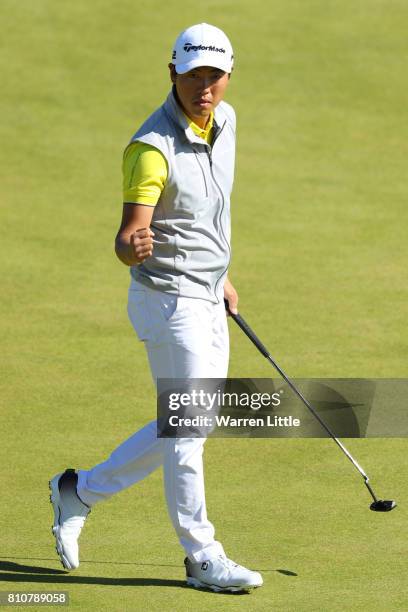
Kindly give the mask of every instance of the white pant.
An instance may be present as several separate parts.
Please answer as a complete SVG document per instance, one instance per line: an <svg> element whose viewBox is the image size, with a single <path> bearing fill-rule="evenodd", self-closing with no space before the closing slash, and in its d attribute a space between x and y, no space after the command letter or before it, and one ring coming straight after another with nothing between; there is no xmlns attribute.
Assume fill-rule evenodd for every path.
<svg viewBox="0 0 408 612"><path fill-rule="evenodd" d="M215 557L224 552L221 544L214 539L214 528L207 518L202 459L204 439L180 438L176 439L156 438L156 421L153 421L134 434L117 448L106 461L87 471L79 471L77 491L82 500L90 506L138 482L163 464L165 491L169 514L180 541L192 562L201 562ZM129 291L128 314L138 337L145 342L153 379L162 378L225 378L227 374L229 354L228 329L224 304L214 304L205 300L175 296L150 289L132 280Z"/></svg>

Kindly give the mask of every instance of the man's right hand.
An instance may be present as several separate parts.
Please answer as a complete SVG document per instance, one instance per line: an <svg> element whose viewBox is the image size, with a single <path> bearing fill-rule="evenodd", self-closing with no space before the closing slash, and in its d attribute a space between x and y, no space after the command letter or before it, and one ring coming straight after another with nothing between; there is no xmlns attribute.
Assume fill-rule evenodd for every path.
<svg viewBox="0 0 408 612"><path fill-rule="evenodd" d="M145 261L148 257L152 255L153 249L153 241L154 233L148 228L141 228L136 231L130 236L130 245L132 250L132 254L136 260L136 263L139 264Z"/></svg>
<svg viewBox="0 0 408 612"><path fill-rule="evenodd" d="M138 265L152 255L153 249L153 238L154 234L150 229L154 207L128 203L124 203L123 208L121 224L115 239L115 251L117 256L125 265L130 266Z"/></svg>

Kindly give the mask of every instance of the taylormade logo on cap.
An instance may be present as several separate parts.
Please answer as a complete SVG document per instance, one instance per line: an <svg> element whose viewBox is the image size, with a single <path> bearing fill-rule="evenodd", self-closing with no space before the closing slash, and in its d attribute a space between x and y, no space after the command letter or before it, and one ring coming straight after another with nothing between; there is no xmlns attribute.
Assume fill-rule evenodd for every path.
<svg viewBox="0 0 408 612"><path fill-rule="evenodd" d="M225 33L217 27L204 23L192 26L181 33L177 39L174 48L172 56L172 61L178 74L183 74L195 68L202 66L211 66L230 73L233 67L233 52L231 44Z"/></svg>
<svg viewBox="0 0 408 612"><path fill-rule="evenodd" d="M212 51L224 53L227 52L222 48L218 48L213 45L207 46L201 45L194 45L190 43L185 43L185 44L183 48L186 52L193 51Z"/></svg>

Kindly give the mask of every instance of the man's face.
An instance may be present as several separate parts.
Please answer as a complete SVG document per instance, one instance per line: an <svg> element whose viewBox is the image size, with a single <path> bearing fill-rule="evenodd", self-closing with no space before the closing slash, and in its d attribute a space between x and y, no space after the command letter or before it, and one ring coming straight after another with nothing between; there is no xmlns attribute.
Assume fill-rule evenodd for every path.
<svg viewBox="0 0 408 612"><path fill-rule="evenodd" d="M229 74L217 68L204 66L196 68L184 74L177 74L173 65L169 64L172 83L175 83L178 96L186 114L200 127L205 127L211 113L223 98L229 81Z"/></svg>

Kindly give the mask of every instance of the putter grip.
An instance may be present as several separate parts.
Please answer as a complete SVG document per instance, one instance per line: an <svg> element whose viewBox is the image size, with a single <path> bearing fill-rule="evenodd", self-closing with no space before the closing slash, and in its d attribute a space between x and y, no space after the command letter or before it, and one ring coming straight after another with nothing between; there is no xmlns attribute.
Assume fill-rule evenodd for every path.
<svg viewBox="0 0 408 612"><path fill-rule="evenodd" d="M253 331L242 317L238 314L232 313L229 309L228 301L224 299L225 303L225 306L228 312L233 319L247 336L264 356L265 358L270 356L269 352Z"/></svg>

